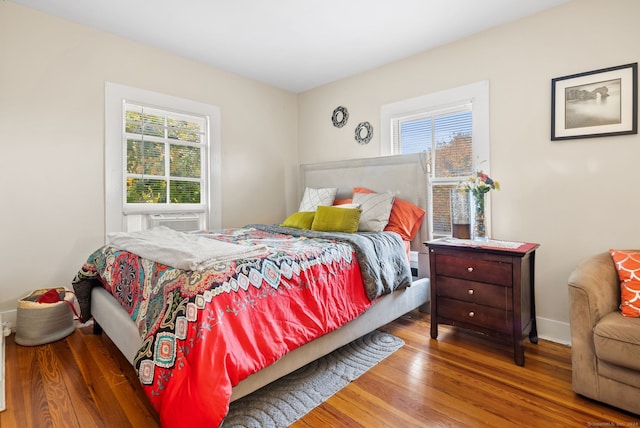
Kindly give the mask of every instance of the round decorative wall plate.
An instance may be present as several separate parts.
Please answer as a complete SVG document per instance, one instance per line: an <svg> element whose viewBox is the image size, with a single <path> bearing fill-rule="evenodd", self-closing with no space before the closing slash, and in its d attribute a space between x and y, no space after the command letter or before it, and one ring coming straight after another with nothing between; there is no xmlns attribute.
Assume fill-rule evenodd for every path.
<svg viewBox="0 0 640 428"><path fill-rule="evenodd" d="M362 122L358 124L355 130L355 139L359 144L363 145L369 143L373 136L373 129L372 125L368 122Z"/></svg>
<svg viewBox="0 0 640 428"><path fill-rule="evenodd" d="M333 125L338 128L342 128L347 122L349 116L347 108L342 106L339 106L333 111L332 118Z"/></svg>

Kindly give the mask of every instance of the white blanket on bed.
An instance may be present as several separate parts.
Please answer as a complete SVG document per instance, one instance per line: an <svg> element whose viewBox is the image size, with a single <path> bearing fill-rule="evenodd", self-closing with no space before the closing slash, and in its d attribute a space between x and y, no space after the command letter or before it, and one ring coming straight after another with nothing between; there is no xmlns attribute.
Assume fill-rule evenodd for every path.
<svg viewBox="0 0 640 428"><path fill-rule="evenodd" d="M108 235L110 245L156 262L184 270L201 271L216 264L227 262L242 258L258 257L264 255L269 249L264 245L240 245L221 241L193 234L184 233L162 226L157 228L136 232L115 232Z"/></svg>

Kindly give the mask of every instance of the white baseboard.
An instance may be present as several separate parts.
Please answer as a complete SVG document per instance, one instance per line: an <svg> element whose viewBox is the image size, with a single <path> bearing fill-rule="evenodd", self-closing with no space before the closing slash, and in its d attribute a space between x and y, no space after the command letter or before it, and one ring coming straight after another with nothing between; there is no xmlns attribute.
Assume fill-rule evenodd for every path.
<svg viewBox="0 0 640 428"><path fill-rule="evenodd" d="M5 337L9 335L11 332L15 332L16 328L17 310L15 309L0 312L0 412L6 410L5 385Z"/></svg>
<svg viewBox="0 0 640 428"><path fill-rule="evenodd" d="M14 334L16 330L17 320L17 309L10 309L12 310L0 311L0 318L3 320L0 324L0 332L5 328L9 328Z"/></svg>
<svg viewBox="0 0 640 428"><path fill-rule="evenodd" d="M9 328L0 327L0 412L6 410L5 389L5 338L10 332ZM4 325L3 324L3 316L4 315L0 314L0 326Z"/></svg>
<svg viewBox="0 0 640 428"><path fill-rule="evenodd" d="M546 318L536 317L537 325L538 337L542 339L570 346L571 344L570 323L562 322Z"/></svg>

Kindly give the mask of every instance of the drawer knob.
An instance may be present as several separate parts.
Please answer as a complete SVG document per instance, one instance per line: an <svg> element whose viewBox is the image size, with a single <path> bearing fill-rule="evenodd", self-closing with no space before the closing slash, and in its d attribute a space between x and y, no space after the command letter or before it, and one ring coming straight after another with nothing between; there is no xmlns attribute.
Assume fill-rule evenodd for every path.
<svg viewBox="0 0 640 428"><path fill-rule="evenodd" d="M469 312L469 317L473 318L475 315L476 314L472 311Z"/></svg>
<svg viewBox="0 0 640 428"><path fill-rule="evenodd" d="M467 268L468 272L473 272L474 268L473 267L469 267Z"/></svg>
<svg viewBox="0 0 640 428"><path fill-rule="evenodd" d="M474 290L473 289L469 289L468 292L469 295L473 295L474 294Z"/></svg>

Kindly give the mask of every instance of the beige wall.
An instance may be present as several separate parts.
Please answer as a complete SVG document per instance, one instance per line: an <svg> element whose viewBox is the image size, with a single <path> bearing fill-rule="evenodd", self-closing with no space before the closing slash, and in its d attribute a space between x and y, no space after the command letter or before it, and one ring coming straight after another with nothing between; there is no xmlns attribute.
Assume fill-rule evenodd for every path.
<svg viewBox="0 0 640 428"><path fill-rule="evenodd" d="M297 95L236 76L195 62L38 12L3 0L0 5L0 224L0 310L15 307L15 301L31 289L67 285L90 253L104 243L104 82L109 81L216 105L221 108L223 226L230 227L255 222L278 222L287 214L287 200L297 199L297 186L289 186L297 169Z"/></svg>
<svg viewBox="0 0 640 428"><path fill-rule="evenodd" d="M578 261L596 252L607 251L610 247L627 248L640 246L637 222L640 200L635 194L640 154L640 137L636 135L554 142L550 140L550 90L552 78L638 61L640 1L634 0L575 0L542 13L353 77L299 95L298 123L301 163L374 156L380 153L380 105L484 80L490 81L491 174L502 183L502 190L492 195L493 238L541 243L536 260L536 300L540 335L563 341L568 340L568 303L567 278ZM352 137L356 123L367 120L374 125L374 138L368 146L359 146ZM350 114L348 125L341 129L333 128L330 119L333 109L339 105L347 106Z"/></svg>

